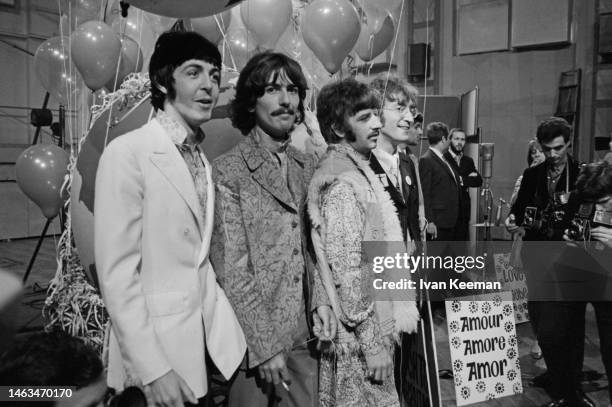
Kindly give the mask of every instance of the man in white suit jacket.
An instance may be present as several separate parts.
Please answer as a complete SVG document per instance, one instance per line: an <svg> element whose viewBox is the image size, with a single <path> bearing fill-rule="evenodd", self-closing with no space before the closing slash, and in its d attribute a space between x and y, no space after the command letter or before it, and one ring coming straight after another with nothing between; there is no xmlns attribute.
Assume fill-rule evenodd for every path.
<svg viewBox="0 0 612 407"><path fill-rule="evenodd" d="M96 181L95 214L95 256L102 294L111 320L109 343L108 385L118 390L129 384L142 384L150 406L180 406L184 403L202 403L207 392L206 349L220 371L229 379L244 357L246 342L239 324L224 292L217 283L208 255L213 224L214 192L210 165L198 147L204 136L199 126L209 119L219 93L221 57L216 47L198 34L191 32L162 33L156 44L149 67L151 83L151 101L157 114L149 123L112 141L106 148L100 160Z"/></svg>

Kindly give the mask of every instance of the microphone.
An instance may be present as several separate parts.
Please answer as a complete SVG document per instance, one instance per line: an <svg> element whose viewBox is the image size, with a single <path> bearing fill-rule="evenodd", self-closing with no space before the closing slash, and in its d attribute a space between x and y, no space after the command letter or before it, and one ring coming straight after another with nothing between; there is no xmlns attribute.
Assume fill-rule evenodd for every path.
<svg viewBox="0 0 612 407"><path fill-rule="evenodd" d="M488 179L492 177L492 167L494 152L494 143L481 143L480 146L479 154L482 159L482 177Z"/></svg>

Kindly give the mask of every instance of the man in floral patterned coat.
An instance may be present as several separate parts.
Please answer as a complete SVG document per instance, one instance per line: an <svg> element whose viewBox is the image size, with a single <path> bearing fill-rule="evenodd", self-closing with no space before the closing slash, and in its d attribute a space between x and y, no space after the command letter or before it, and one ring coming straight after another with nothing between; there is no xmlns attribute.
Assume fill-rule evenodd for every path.
<svg viewBox="0 0 612 407"><path fill-rule="evenodd" d="M372 269L366 254L366 247L370 243L382 244L396 242L402 245L403 235L396 209L389 195L369 164L370 153L376 146L382 125L379 117L380 95L366 85L350 78L342 81L331 83L322 88L317 99L317 115L322 133L329 146L326 154L321 160L310 184L308 195L308 210L312 220L322 283L339 322L333 348L321 355L320 380L320 402L322 407L399 407L399 400L393 378L393 341L399 339L402 332L411 333L417 329L418 313L413 293L403 300L383 300L372 291Z"/></svg>
<svg viewBox="0 0 612 407"><path fill-rule="evenodd" d="M236 97L232 104L232 123L246 136L237 146L214 161L213 172L216 188L216 216L211 255L220 283L225 289L247 338L248 351L244 363L231 384L229 406L318 406L317 358L313 352L309 325L310 311L326 301L310 297L316 280L312 251L306 237L310 229L305 214L305 202L308 184L313 174L315 162L313 157L299 152L289 144L290 132L304 116L303 102L308 84L298 63L283 54L266 52L253 57L242 71L236 86ZM322 308L325 330L334 320L329 307Z"/></svg>

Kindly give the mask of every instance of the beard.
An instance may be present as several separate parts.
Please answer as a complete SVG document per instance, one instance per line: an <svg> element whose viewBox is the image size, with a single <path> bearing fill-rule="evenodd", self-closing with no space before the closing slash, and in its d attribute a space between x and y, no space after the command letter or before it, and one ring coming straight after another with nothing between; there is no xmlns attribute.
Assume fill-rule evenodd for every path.
<svg viewBox="0 0 612 407"><path fill-rule="evenodd" d="M452 144L450 144L450 147L451 151L457 155L461 153L462 153L463 149L464 148L458 149Z"/></svg>

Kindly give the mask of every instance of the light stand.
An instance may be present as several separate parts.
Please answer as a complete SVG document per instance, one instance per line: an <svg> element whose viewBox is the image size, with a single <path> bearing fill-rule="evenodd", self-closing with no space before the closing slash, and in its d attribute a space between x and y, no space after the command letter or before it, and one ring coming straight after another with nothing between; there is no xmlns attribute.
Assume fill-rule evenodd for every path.
<svg viewBox="0 0 612 407"><path fill-rule="evenodd" d="M48 91L44 98L42 109L32 109L31 116L31 124L36 126L35 136L32 145L38 144L41 127L46 126L50 126L53 133L53 139L56 140L59 147L64 147L65 121L65 108L61 104L59 108L59 123L52 123L52 113L47 107L49 96ZM54 218L48 218L38 239L37 244L28 264L27 268L22 280L24 286L30 274L43 241L46 236L49 227ZM65 228L64 220L66 215L63 205L59 215L61 231L63 232Z"/></svg>

